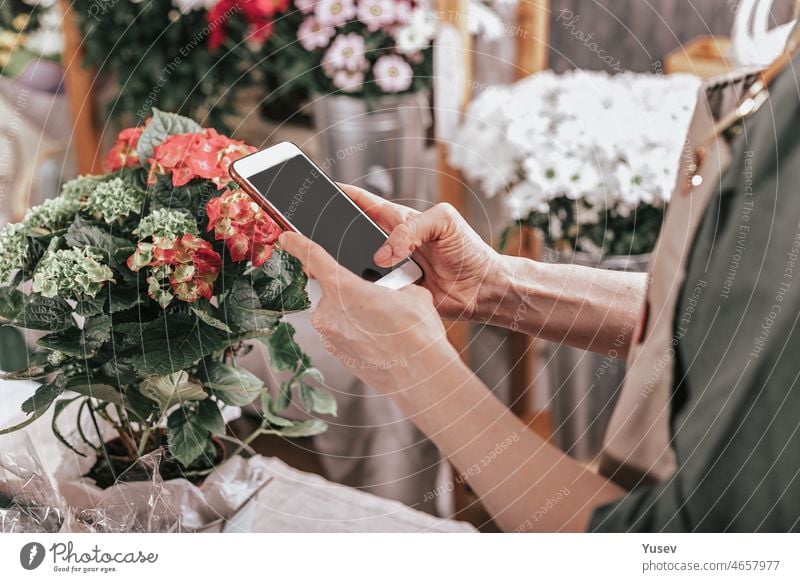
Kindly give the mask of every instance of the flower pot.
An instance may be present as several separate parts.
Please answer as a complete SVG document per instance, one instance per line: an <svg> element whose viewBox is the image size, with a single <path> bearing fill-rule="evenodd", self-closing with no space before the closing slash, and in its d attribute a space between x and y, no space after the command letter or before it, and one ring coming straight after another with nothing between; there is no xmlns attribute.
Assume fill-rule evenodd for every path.
<svg viewBox="0 0 800 582"><path fill-rule="evenodd" d="M355 184L388 198L412 203L419 198L420 169L430 121L428 98L422 93L396 96L385 96L368 105L365 100L343 95L316 96L312 104L314 123L322 157L321 164L324 170L337 181Z"/></svg>
<svg viewBox="0 0 800 582"><path fill-rule="evenodd" d="M625 376L625 361L606 355L589 352L561 344L551 344L552 351L548 361L552 392L550 401L555 443L572 457L582 461L592 461L601 450L606 430ZM577 253L571 256L561 255L548 258L553 262L576 264L613 270L641 272L646 270L650 255L626 256L612 256L599 260L584 254Z"/></svg>
<svg viewBox="0 0 800 582"><path fill-rule="evenodd" d="M106 489L118 483L151 481L153 476L151 467L136 460L132 460L126 451L121 440L119 437L105 443L106 456L101 455L85 476L94 480L96 485L102 489ZM216 450L216 455L214 459L200 458L188 468L183 468L175 458L167 454L161 456L158 465L158 472L161 478L166 481L179 478L183 478L196 485L200 485L207 475L208 470L221 465L227 460L227 451L222 441L216 437L211 437Z"/></svg>

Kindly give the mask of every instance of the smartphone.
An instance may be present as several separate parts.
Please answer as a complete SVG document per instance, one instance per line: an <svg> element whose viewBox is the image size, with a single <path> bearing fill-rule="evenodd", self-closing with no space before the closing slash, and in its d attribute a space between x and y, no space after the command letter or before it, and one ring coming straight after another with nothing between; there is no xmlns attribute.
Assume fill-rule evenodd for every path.
<svg viewBox="0 0 800 582"><path fill-rule="evenodd" d="M418 264L410 259L389 268L380 267L373 262L373 255L388 238L386 233L373 221L294 143L283 142L232 162L229 171L234 180L284 229L301 233L321 246L343 266L360 277L385 287L399 289L419 281L423 273Z"/></svg>

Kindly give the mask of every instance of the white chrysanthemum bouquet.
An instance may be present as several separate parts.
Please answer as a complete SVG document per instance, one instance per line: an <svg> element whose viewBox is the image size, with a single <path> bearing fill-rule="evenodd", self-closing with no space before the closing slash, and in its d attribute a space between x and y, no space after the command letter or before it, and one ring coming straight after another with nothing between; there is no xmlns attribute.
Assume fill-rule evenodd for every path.
<svg viewBox="0 0 800 582"><path fill-rule="evenodd" d="M694 108L700 83L695 77L630 74L612 76L602 73L576 71L560 75L545 71L510 86L487 89L470 105L463 124L450 147L450 161L488 197L505 196L513 220L541 227L549 244L562 251L590 253L595 256L643 254L652 251L671 192L675 186L680 155Z"/></svg>

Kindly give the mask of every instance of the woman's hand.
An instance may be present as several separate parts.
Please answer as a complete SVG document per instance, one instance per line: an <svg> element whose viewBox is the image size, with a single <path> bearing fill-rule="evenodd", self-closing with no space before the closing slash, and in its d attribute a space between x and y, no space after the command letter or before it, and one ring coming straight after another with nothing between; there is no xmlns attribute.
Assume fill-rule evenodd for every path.
<svg viewBox="0 0 800 582"><path fill-rule="evenodd" d="M356 204L381 227L390 233L387 242L376 252L374 259L377 265L383 267L393 266L411 256L420 264L424 272L423 286L430 291L437 309L443 318L470 320L476 318L482 290L485 284L498 276L500 256L475 233L457 211L450 204L438 204L425 212L421 212L387 201L360 188L347 185L340 185Z"/></svg>
<svg viewBox="0 0 800 582"><path fill-rule="evenodd" d="M320 246L300 234L287 232L279 236L282 248L301 261L306 272L320 283L323 295L312 317L312 323L320 335L325 349L334 355L366 383L386 393L401 391L415 383L414 375L424 377L446 362L459 359L456 351L447 341L444 325L434 306L430 291L415 285L395 291L367 282L341 266Z"/></svg>

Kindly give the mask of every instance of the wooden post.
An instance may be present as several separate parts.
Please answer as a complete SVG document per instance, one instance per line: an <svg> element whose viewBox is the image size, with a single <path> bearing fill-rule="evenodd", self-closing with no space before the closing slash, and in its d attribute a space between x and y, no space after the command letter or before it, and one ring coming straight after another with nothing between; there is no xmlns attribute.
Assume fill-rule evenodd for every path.
<svg viewBox="0 0 800 582"><path fill-rule="evenodd" d="M453 38L457 40L458 61L463 70L459 71L442 70L434 71L434 77L451 75L455 79L459 79L459 85L454 88L452 97L457 100L457 108L463 112L468 104L472 93L471 37L467 25L468 8L469 4L468 0L437 0L437 15L443 26L452 27ZM437 135L438 165L438 201L450 203L463 215L467 216L468 201L461 174L448 163L447 151L449 135ZM470 341L469 325L465 322L450 322L448 328L448 338L461 355L462 359L468 360L468 349ZM449 115L453 113L443 111L436 114Z"/></svg>
<svg viewBox="0 0 800 582"><path fill-rule="evenodd" d="M96 174L101 172L101 159L99 155L100 138L95 122L94 102L93 95L94 73L83 66L82 37L75 14L71 7L69 0L60 0L63 12L62 29L64 37L64 47L62 57L69 103L73 122L72 142L75 149L79 174Z"/></svg>
<svg viewBox="0 0 800 582"><path fill-rule="evenodd" d="M549 36L550 26L550 0L520 0L518 8L517 61L517 78L523 78L531 74L544 70L548 67Z"/></svg>
<svg viewBox="0 0 800 582"><path fill-rule="evenodd" d="M511 410L518 416L532 425L534 429L543 436L549 437L551 433L550 424L546 415L537 414L533 411L536 347L534 338L526 334L509 331L509 353ZM546 69L548 64L550 7L550 0L521 0L518 8L517 53L517 77L521 78ZM509 241L508 249L511 253L537 260L542 256L541 238L531 228L522 228L516 240Z"/></svg>

